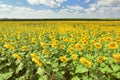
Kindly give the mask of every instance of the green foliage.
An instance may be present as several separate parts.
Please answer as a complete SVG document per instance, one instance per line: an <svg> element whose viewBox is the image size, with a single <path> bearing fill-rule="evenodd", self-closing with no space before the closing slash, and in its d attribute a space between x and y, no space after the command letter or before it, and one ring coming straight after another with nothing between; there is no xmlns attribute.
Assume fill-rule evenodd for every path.
<svg viewBox="0 0 120 80"><path fill-rule="evenodd" d="M100 24L95 22L91 23L83 22L62 22L58 23L54 22L53 23L49 22L49 23L44 22L38 23L40 22L18 22L16 23L12 22L8 22L7 24L3 22L3 23L0 24L0 80L119 80L120 78L120 60L119 62L120 49L119 36L118 38L119 33L117 33L117 29L112 27L107 27L107 28L104 26L112 25L119 26L118 23L112 23L106 24L106 22ZM114 47L114 43L110 48L109 43L116 41L118 47ZM106 40L108 39L106 38L113 38L110 42ZM95 43L90 42L94 39ZM102 43L101 39L105 39ZM97 45L96 47L96 43L100 43ZM116 49L112 49L111 47L115 48ZM95 26L96 27L91 27L91 26ZM115 40L118 39L118 42ZM82 60L80 59L83 58Z"/></svg>

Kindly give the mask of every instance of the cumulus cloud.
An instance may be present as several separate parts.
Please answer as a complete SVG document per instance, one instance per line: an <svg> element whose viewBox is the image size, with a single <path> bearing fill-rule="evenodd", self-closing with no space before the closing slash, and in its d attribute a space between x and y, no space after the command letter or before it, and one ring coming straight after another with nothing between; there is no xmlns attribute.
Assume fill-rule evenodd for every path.
<svg viewBox="0 0 120 80"><path fill-rule="evenodd" d="M89 3L91 1L89 0L85 0L85 3Z"/></svg>
<svg viewBox="0 0 120 80"><path fill-rule="evenodd" d="M111 12L111 10L114 14L115 13L117 8L118 12L120 8L119 3L120 5L120 0L99 0L95 3L91 4L89 8L87 9L90 11L94 11L98 12L96 11L101 12Z"/></svg>
<svg viewBox="0 0 120 80"><path fill-rule="evenodd" d="M37 11L33 9L26 7L14 7L10 5L2 4L0 4L0 18L47 18L54 17L53 14L54 16L55 12L51 10L37 10Z"/></svg>
<svg viewBox="0 0 120 80"><path fill-rule="evenodd" d="M85 3L89 3L91 1L89 0L84 0ZM77 1L81 1L83 0L79 0Z"/></svg>
<svg viewBox="0 0 120 80"><path fill-rule="evenodd" d="M120 0L96 0L96 2L91 4L90 3L90 7L86 9L85 8L86 13L94 13L99 15L97 16L101 15L106 16L115 17L117 15L119 17L120 17L118 13L119 11L120 13L120 8L119 3L120 5Z"/></svg>
<svg viewBox="0 0 120 80"><path fill-rule="evenodd" d="M13 7L10 5L0 4L0 10L3 11L9 10Z"/></svg>
<svg viewBox="0 0 120 80"><path fill-rule="evenodd" d="M112 6L120 4L120 0L98 0L97 4L95 5L100 6Z"/></svg>
<svg viewBox="0 0 120 80"><path fill-rule="evenodd" d="M70 6L68 5L65 7L71 10L75 10L80 11L84 9L84 8L78 5L74 5Z"/></svg>
<svg viewBox="0 0 120 80"><path fill-rule="evenodd" d="M97 0L95 1L97 2L90 4L88 8L84 8L83 6L75 5L67 5L60 9L61 10L55 11L51 9L47 10L35 10L31 8L27 7L15 7L11 5L1 4L0 5L0 18L120 18L120 14L119 16L120 10L120 1L118 0ZM67 0L57 0L55 2L62 3ZM37 4L39 3L34 3Z"/></svg>
<svg viewBox="0 0 120 80"><path fill-rule="evenodd" d="M64 1L68 1L66 0L27 0L28 3L32 5L37 5L42 4L50 7L53 8L59 7Z"/></svg>
<svg viewBox="0 0 120 80"><path fill-rule="evenodd" d="M59 11L56 13L55 11L51 10L37 10L37 11L33 9L25 7L14 7L10 5L7 5L3 4L1 5L0 6L0 13L1 11L0 16L2 18L7 18L5 17L10 18L77 18L82 16L76 12L78 11L74 12L76 13L72 13L69 11L71 10L68 8L71 8L71 9L75 9L74 8L70 6L67 8L64 8ZM3 14L5 13L11 13L9 14ZM3 11L3 9L5 9L6 7L6 10Z"/></svg>

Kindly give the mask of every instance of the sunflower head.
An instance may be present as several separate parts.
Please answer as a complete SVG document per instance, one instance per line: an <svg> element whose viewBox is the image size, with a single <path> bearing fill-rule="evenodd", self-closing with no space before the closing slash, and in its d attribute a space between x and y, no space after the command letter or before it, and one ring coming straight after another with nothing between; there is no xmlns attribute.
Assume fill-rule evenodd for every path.
<svg viewBox="0 0 120 80"><path fill-rule="evenodd" d="M112 42L108 44L108 46L110 49L114 49L118 48L118 44L116 42Z"/></svg>

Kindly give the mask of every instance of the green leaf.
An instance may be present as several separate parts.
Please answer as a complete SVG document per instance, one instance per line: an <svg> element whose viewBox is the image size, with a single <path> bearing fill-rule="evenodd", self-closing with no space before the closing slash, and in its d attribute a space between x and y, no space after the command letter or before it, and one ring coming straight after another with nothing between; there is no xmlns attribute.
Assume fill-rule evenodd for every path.
<svg viewBox="0 0 120 80"><path fill-rule="evenodd" d="M47 61L46 64L51 64L49 65L53 64L49 61Z"/></svg>
<svg viewBox="0 0 120 80"><path fill-rule="evenodd" d="M96 80L98 80L98 77L102 75L97 74L95 71L94 71L90 73L90 76L94 78Z"/></svg>
<svg viewBox="0 0 120 80"><path fill-rule="evenodd" d="M114 72L116 72L120 70L120 66L116 65L113 65L111 66Z"/></svg>
<svg viewBox="0 0 120 80"><path fill-rule="evenodd" d="M45 76L41 76L38 80L48 80L47 75L43 75Z"/></svg>
<svg viewBox="0 0 120 80"><path fill-rule="evenodd" d="M53 71L56 72L60 69L57 68L53 68Z"/></svg>
<svg viewBox="0 0 120 80"><path fill-rule="evenodd" d="M2 63L0 66L0 71L3 67L4 68L11 65L11 63Z"/></svg>
<svg viewBox="0 0 120 80"><path fill-rule="evenodd" d="M107 48L103 48L103 52L106 52L107 50Z"/></svg>
<svg viewBox="0 0 120 80"><path fill-rule="evenodd" d="M107 66L106 67L106 72L111 73L113 72L112 69Z"/></svg>
<svg viewBox="0 0 120 80"><path fill-rule="evenodd" d="M21 76L21 77L15 79L18 80L25 80L26 79L25 76Z"/></svg>
<svg viewBox="0 0 120 80"><path fill-rule="evenodd" d="M108 79L110 78L103 76L98 79L102 80L110 80Z"/></svg>
<svg viewBox="0 0 120 80"><path fill-rule="evenodd" d="M0 57L0 61L3 61L8 59L4 57L3 57L1 59Z"/></svg>
<svg viewBox="0 0 120 80"><path fill-rule="evenodd" d="M105 67L106 66L105 63L101 63L100 65L101 67Z"/></svg>
<svg viewBox="0 0 120 80"><path fill-rule="evenodd" d="M99 68L99 70L103 73L107 72L106 71L106 68Z"/></svg>
<svg viewBox="0 0 120 80"><path fill-rule="evenodd" d="M99 68L102 73L112 73L113 72L111 68L107 66L103 67L105 68Z"/></svg>
<svg viewBox="0 0 120 80"><path fill-rule="evenodd" d="M17 59L15 63L17 65L21 63L21 61Z"/></svg>
<svg viewBox="0 0 120 80"><path fill-rule="evenodd" d="M56 72L55 75L55 80L59 80L63 78L63 74L59 73L61 72Z"/></svg>
<svg viewBox="0 0 120 80"><path fill-rule="evenodd" d="M88 68L81 65L78 65L76 68L75 74L76 73L81 73L88 72Z"/></svg>
<svg viewBox="0 0 120 80"><path fill-rule="evenodd" d="M54 63L53 62L52 67L57 67L58 65L58 63Z"/></svg>
<svg viewBox="0 0 120 80"><path fill-rule="evenodd" d="M11 77L12 77L13 72L11 71L6 73L0 74L0 80L7 80Z"/></svg>
<svg viewBox="0 0 120 80"><path fill-rule="evenodd" d="M116 77L114 78L116 78L120 79L120 72L117 73L111 74Z"/></svg>
<svg viewBox="0 0 120 80"><path fill-rule="evenodd" d="M24 68L22 63L20 63L17 68L16 70L16 74L17 73Z"/></svg>
<svg viewBox="0 0 120 80"><path fill-rule="evenodd" d="M48 74L49 73L52 71L52 67L50 66L46 66L45 70Z"/></svg>
<svg viewBox="0 0 120 80"><path fill-rule="evenodd" d="M82 76L82 80L91 80L87 77L89 76Z"/></svg>
<svg viewBox="0 0 120 80"><path fill-rule="evenodd" d="M75 76L70 80L79 80L81 79L77 76Z"/></svg>
<svg viewBox="0 0 120 80"><path fill-rule="evenodd" d="M36 73L42 76L43 74L44 76L44 69L40 67L39 67Z"/></svg>
<svg viewBox="0 0 120 80"><path fill-rule="evenodd" d="M6 66L10 66L11 65L10 61L9 63L6 63Z"/></svg>

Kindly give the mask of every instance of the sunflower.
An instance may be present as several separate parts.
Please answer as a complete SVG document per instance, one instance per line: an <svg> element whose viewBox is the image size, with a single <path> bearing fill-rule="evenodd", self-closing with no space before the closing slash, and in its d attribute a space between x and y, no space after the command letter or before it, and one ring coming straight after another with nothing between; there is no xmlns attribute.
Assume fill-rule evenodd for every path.
<svg viewBox="0 0 120 80"><path fill-rule="evenodd" d="M54 40L54 42L53 43L57 45L60 43L58 40Z"/></svg>
<svg viewBox="0 0 120 80"><path fill-rule="evenodd" d="M103 43L105 40L105 38L100 38L99 41L101 43Z"/></svg>
<svg viewBox="0 0 120 80"><path fill-rule="evenodd" d="M76 60L78 55L76 54L72 54L71 57L73 60Z"/></svg>
<svg viewBox="0 0 120 80"><path fill-rule="evenodd" d="M64 56L60 56L59 58L61 62L67 62L69 60Z"/></svg>
<svg viewBox="0 0 120 80"><path fill-rule="evenodd" d="M69 47L74 47L75 45L74 44L70 44Z"/></svg>
<svg viewBox="0 0 120 80"><path fill-rule="evenodd" d="M65 37L58 37L60 38L58 39L62 41L64 38Z"/></svg>
<svg viewBox="0 0 120 80"><path fill-rule="evenodd" d="M0 38L0 42L3 42L3 40L4 39Z"/></svg>
<svg viewBox="0 0 120 80"><path fill-rule="evenodd" d="M118 44L116 42L112 42L108 44L108 46L110 49L114 49L118 48Z"/></svg>
<svg viewBox="0 0 120 80"><path fill-rule="evenodd" d="M113 53L113 57L115 61L116 62L120 62L120 53L115 53L114 55Z"/></svg>
<svg viewBox="0 0 120 80"><path fill-rule="evenodd" d="M12 45L10 44L6 44L3 46L7 49L15 50L14 49L16 48Z"/></svg>
<svg viewBox="0 0 120 80"><path fill-rule="evenodd" d="M44 49L46 47L46 43L44 42L40 42L40 44Z"/></svg>
<svg viewBox="0 0 120 80"><path fill-rule="evenodd" d="M111 42L112 41L112 37L107 37L106 40L107 42Z"/></svg>
<svg viewBox="0 0 120 80"><path fill-rule="evenodd" d="M92 63L90 61L83 57L81 57L80 60L80 62L90 68L92 67Z"/></svg>
<svg viewBox="0 0 120 80"><path fill-rule="evenodd" d="M17 39L20 40L21 38L21 36L19 35L17 35Z"/></svg>
<svg viewBox="0 0 120 80"><path fill-rule="evenodd" d="M96 43L95 40L91 40L90 43L94 45Z"/></svg>
<svg viewBox="0 0 120 80"><path fill-rule="evenodd" d="M26 46L22 46L22 49L25 51L29 51L29 48Z"/></svg>
<svg viewBox="0 0 120 80"><path fill-rule="evenodd" d="M102 47L103 46L99 43L95 43L95 45L94 45L97 49L101 49Z"/></svg>
<svg viewBox="0 0 120 80"><path fill-rule="evenodd" d="M74 38L69 38L70 43L71 42L75 42Z"/></svg>
<svg viewBox="0 0 120 80"><path fill-rule="evenodd" d="M85 36L82 36L81 41L82 42L86 41L87 40L83 37Z"/></svg>
<svg viewBox="0 0 120 80"><path fill-rule="evenodd" d="M82 42L84 44L82 45L87 45L88 43L86 40Z"/></svg>
<svg viewBox="0 0 120 80"><path fill-rule="evenodd" d="M92 50L92 46L88 45L90 46L87 46L87 50L91 51Z"/></svg>
<svg viewBox="0 0 120 80"><path fill-rule="evenodd" d="M119 45L120 41L120 37L116 37L116 41Z"/></svg>
<svg viewBox="0 0 120 80"><path fill-rule="evenodd" d="M66 42L69 42L69 38L64 38L65 43Z"/></svg>
<svg viewBox="0 0 120 80"><path fill-rule="evenodd" d="M32 58L32 61L38 65L39 67L43 67L41 66L43 65L41 61L40 61L36 58Z"/></svg>
<svg viewBox="0 0 120 80"><path fill-rule="evenodd" d="M74 48L72 47L71 47L67 50L70 52L74 52Z"/></svg>
<svg viewBox="0 0 120 80"><path fill-rule="evenodd" d="M99 56L101 57L97 58L97 62L100 63L102 63L105 59L106 61L106 57L104 56Z"/></svg>
<svg viewBox="0 0 120 80"><path fill-rule="evenodd" d="M79 43L81 41L81 37L78 37L77 40Z"/></svg>
<svg viewBox="0 0 120 80"><path fill-rule="evenodd" d="M22 58L19 54L15 53L14 52L13 57L14 57L20 60L22 60Z"/></svg>
<svg viewBox="0 0 120 80"><path fill-rule="evenodd" d="M32 44L35 44L36 40L36 38L32 38L31 41Z"/></svg>
<svg viewBox="0 0 120 80"><path fill-rule="evenodd" d="M69 36L74 37L77 35L74 33L73 33Z"/></svg>
<svg viewBox="0 0 120 80"><path fill-rule="evenodd" d="M90 39L90 36L88 35L85 36L86 39Z"/></svg>
<svg viewBox="0 0 120 80"><path fill-rule="evenodd" d="M61 47L59 48L64 50L65 48L66 47L62 44L59 46Z"/></svg>
<svg viewBox="0 0 120 80"><path fill-rule="evenodd" d="M5 48L9 48L9 44L5 44L4 46Z"/></svg>
<svg viewBox="0 0 120 80"><path fill-rule="evenodd" d="M55 50L57 48L57 44L53 44L55 43L51 44L51 45Z"/></svg>
<svg viewBox="0 0 120 80"><path fill-rule="evenodd" d="M38 55L34 54L36 53L32 53L29 55L33 58L38 58Z"/></svg>
<svg viewBox="0 0 120 80"><path fill-rule="evenodd" d="M42 52L47 55L50 53L49 50L46 49L45 48Z"/></svg>
<svg viewBox="0 0 120 80"><path fill-rule="evenodd" d="M78 42L75 46L77 50L81 51L82 50L83 50L82 44L81 46Z"/></svg>

